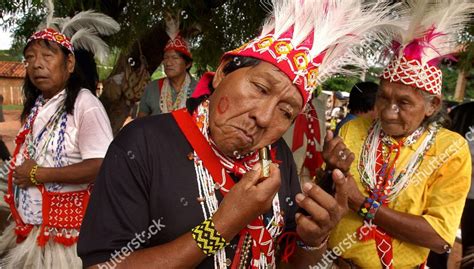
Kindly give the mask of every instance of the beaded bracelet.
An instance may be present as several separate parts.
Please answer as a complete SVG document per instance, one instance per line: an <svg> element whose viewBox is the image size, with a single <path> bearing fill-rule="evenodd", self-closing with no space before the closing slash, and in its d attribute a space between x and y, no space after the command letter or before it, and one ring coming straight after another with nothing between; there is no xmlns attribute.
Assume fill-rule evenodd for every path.
<svg viewBox="0 0 474 269"><path fill-rule="evenodd" d="M215 227L211 217L192 229L192 236L195 241L200 249L208 256L213 255L230 243L228 243L226 241L215 228Z"/></svg>
<svg viewBox="0 0 474 269"><path fill-rule="evenodd" d="M36 178L37 168L38 170L38 166L37 164L33 166L30 172L29 177L30 181L35 185L39 185L42 184L38 182Z"/></svg>
<svg viewBox="0 0 474 269"><path fill-rule="evenodd" d="M358 214L366 220L372 220L374 219L377 212L380 208L381 207L381 203L369 197L367 197L362 204L359 210L358 209Z"/></svg>
<svg viewBox="0 0 474 269"><path fill-rule="evenodd" d="M296 243L298 247L306 251L312 251L319 250L324 247L327 243L329 239L329 234L321 243L319 246L310 246L306 245L303 241L297 240Z"/></svg>

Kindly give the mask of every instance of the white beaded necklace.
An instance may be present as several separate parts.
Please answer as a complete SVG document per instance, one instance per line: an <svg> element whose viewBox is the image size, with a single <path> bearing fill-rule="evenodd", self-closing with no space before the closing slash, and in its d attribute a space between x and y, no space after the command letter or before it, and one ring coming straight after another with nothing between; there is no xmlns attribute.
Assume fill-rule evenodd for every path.
<svg viewBox="0 0 474 269"><path fill-rule="evenodd" d="M379 180L378 171L376 171L376 163L380 153L378 151L379 145L389 137L383 133L381 126L380 121L376 121L370 129L367 137L364 143L359 160L358 169L361 176L361 181L366 188L370 191L376 190ZM413 175L421 164L424 156L434 142L435 137L441 126L435 122L429 125L428 130L428 134L412 156L406 166L402 169L398 169L398 174L393 176L392 180L385 189L384 192L389 202L394 200L410 183ZM404 140L403 146L413 145L424 131L424 127L420 127L413 133Z"/></svg>
<svg viewBox="0 0 474 269"><path fill-rule="evenodd" d="M215 192L223 187L216 184L209 172L204 166L202 161L194 151L193 156L195 169L197 177L198 188L199 194L198 201L201 205L203 214L205 220L214 215L218 208L218 201ZM267 224L266 228L274 239L283 232L283 226L278 224L283 223L283 216L280 207L278 192L272 200L273 217ZM208 114L209 101L207 100L198 106L197 110L198 120L199 121L198 126L202 134L211 145L213 143L208 134L209 126L209 112ZM223 248L214 255L214 268L219 269L224 269L230 266L227 262L225 248ZM266 263L265 255L263 255L257 260L258 268L270 268L275 266L275 258L271 265ZM228 157L224 158L213 148L214 151L220 159L223 166L227 168L231 165L231 161ZM223 170L222 178L224 183L226 179L224 170ZM249 170L252 168L245 166L245 169ZM225 193L230 190L222 189ZM247 171L239 171L244 173Z"/></svg>

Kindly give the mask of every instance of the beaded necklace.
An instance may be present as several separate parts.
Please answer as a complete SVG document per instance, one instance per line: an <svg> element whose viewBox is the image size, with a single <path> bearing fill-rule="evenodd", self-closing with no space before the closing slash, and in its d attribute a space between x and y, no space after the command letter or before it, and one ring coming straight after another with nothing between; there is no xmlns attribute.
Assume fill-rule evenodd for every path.
<svg viewBox="0 0 474 269"><path fill-rule="evenodd" d="M160 105L161 113L167 113L176 110L180 108L185 107L186 100L189 96L190 92L190 88L191 78L187 72L182 86L180 91L178 92L175 100L173 102L172 93L175 90L171 87L171 83L168 78L164 79L161 91L160 101Z"/></svg>
<svg viewBox="0 0 474 269"><path fill-rule="evenodd" d="M235 160L224 155L216 148L215 144L209 136L209 99L200 104L193 114L193 119L201 132L206 139L228 173L234 173L237 175L242 175L249 171L255 162L259 161L258 152L254 152L248 155L238 162ZM199 193L198 201L201 205L203 213L204 219L211 217L218 210L218 202L215 192L217 190L228 192L229 190L225 189L221 186L216 184L214 180L195 151L193 155ZM283 216L280 209L279 196L277 192L272 202L273 216L264 228L268 230L273 239L282 233L284 224ZM272 250L273 260L269 263L267 263L265 255L262 253L260 257L253 257L251 264L253 268L268 268L275 265L274 250ZM223 248L214 255L214 268L227 268L225 248ZM242 250L247 255L242 255L239 265L248 264L249 248L256 243L250 238L249 240L245 235L246 243L243 247L248 251ZM225 180L225 175L221 177ZM253 229L258 229L258 227L253 227ZM268 242L268 244L273 244L273 242Z"/></svg>
<svg viewBox="0 0 474 269"><path fill-rule="evenodd" d="M380 121L376 121L369 130L369 133L364 143L359 160L358 169L361 176L361 181L373 198L381 202L386 203L392 201L408 186L413 175L420 165L426 152L430 149L441 126L437 122L431 123L428 127L428 134L412 156L405 167L398 169L398 175L395 175L395 168L399 154L403 146L412 146L421 136L425 130L423 126L414 131L410 136L397 143L389 136L384 133L381 127ZM393 151L396 155L391 165L389 165L390 156Z"/></svg>
<svg viewBox="0 0 474 269"><path fill-rule="evenodd" d="M45 156L49 154L53 157L54 167L62 167L68 164L64 161L66 156L65 147L65 136L67 124L67 113L65 109L64 101L63 99L56 109L56 110L45 125L44 125L35 138L32 131L30 131L25 139L26 149L26 153L29 158L34 160L39 163L47 157ZM46 102L41 94L37 99L34 106L31 111L23 128L23 130L29 129L32 130L34 117L38 112L39 108L43 106ZM55 183L47 184L47 189L51 191L56 191L61 188L61 184ZM47 151L51 148L49 152Z"/></svg>

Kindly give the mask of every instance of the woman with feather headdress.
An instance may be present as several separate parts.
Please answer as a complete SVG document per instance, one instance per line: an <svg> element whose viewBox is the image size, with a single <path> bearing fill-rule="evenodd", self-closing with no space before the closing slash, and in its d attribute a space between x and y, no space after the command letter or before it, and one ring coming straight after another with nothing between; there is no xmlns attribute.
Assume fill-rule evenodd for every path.
<svg viewBox="0 0 474 269"><path fill-rule="evenodd" d="M453 246L470 183L471 167L469 148L466 140L459 135L444 128L446 115L442 107L442 71L437 65L443 57L451 57L456 50L458 33L473 19L474 3L470 1L436 0L406 0L409 7L409 20L406 27L395 44L395 56L383 72L375 104L378 120L355 119L342 127L340 135L349 150L341 150L339 155L333 156L329 163L348 155L350 149L357 158L348 171L356 179L348 181L349 206L352 210L344 217L331 234L329 244L338 257L335 263L341 268L423 268L430 250L439 253L448 253ZM353 235L350 243L347 235Z"/></svg>
<svg viewBox="0 0 474 269"><path fill-rule="evenodd" d="M100 102L90 89L84 87L89 84L81 76L81 71L76 60L75 49L82 48L90 51L102 59L106 56L107 46L98 35L111 34L119 31L119 25L110 17L90 11L82 12L71 18L52 18L52 3L48 3L51 12L46 24L30 37L24 49L24 60L27 73L24 88L24 107L21 117L22 126L16 138L16 146L10 166L8 177L8 191L4 198L9 206L14 220L0 238L0 254L3 258L0 262L0 268L82 268L82 263L76 253L76 245L84 213L87 206L92 186L112 137L111 127L106 113Z"/></svg>
<svg viewBox="0 0 474 269"><path fill-rule="evenodd" d="M302 193L291 152L281 137L306 105L317 85L332 75L354 73L354 68L345 69L347 65L366 67L362 55L352 48L364 40L364 35L373 32L375 37L387 37L386 27L395 23L388 0L363 4L358 0L273 0L273 12L264 25L260 35L239 48L225 54L215 74L206 74L201 79L186 108L134 121L125 127L112 143L103 164L84 220L78 245L78 253L87 268L276 268L281 258L290 263L290 268L307 268L311 264L315 264L325 249L328 234L347 209L347 204L344 175L336 169L333 174L337 187L336 196L332 197L313 184L304 184ZM298 207L303 208L307 214L297 213Z"/></svg>

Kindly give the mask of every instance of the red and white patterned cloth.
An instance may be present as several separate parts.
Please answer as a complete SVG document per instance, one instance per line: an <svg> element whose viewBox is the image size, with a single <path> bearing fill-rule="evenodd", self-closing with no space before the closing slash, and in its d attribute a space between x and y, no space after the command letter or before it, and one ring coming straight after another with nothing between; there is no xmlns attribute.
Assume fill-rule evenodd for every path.
<svg viewBox="0 0 474 269"><path fill-rule="evenodd" d="M310 56L310 51L314 42L309 38L297 47L292 46L292 31L288 31L287 33L283 34L277 39L273 39L273 33L255 39L234 50L228 52L223 56L237 56L252 57L274 64L292 80L302 95L306 104L309 101L312 93L318 84L317 78L318 76L318 67L324 58L325 52L315 57Z"/></svg>
<svg viewBox="0 0 474 269"><path fill-rule="evenodd" d="M51 41L56 43L66 48L72 53L74 53L74 48L69 38L63 34L53 29L49 28L42 30L35 33L29 38L27 43L30 43L31 41L39 39Z"/></svg>
<svg viewBox="0 0 474 269"><path fill-rule="evenodd" d="M183 37L181 35L177 34L177 35L174 39L172 38L168 41L165 47L164 51L174 50L182 53L190 58L192 58L192 56L187 44L187 43Z"/></svg>
<svg viewBox="0 0 474 269"><path fill-rule="evenodd" d="M410 60L403 55L394 58L384 70L382 77L392 82L399 82L405 85L412 86L427 92L433 95L441 95L442 89L442 71L437 67L427 63L423 64L417 59Z"/></svg>

